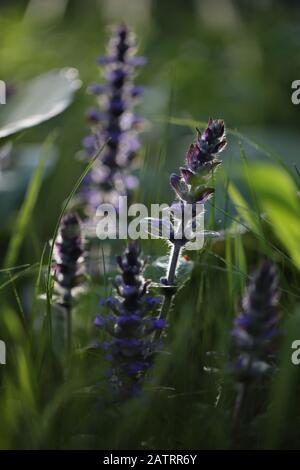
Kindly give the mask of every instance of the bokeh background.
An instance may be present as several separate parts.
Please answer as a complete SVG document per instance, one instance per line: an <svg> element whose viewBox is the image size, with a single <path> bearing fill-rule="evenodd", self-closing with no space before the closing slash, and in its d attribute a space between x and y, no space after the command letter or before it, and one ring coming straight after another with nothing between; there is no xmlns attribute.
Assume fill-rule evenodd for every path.
<svg viewBox="0 0 300 470"><path fill-rule="evenodd" d="M0 76L16 93L35 77L53 70L72 68L78 70L77 89L72 94L72 103L52 119L4 138L0 146L12 143L15 150L12 172L8 172L5 152L0 155L0 338L11 344L7 365L0 368L0 448L144 448L149 449L230 448L232 386L219 409L215 404L219 396L219 379L209 372L227 366L230 332L250 269L266 254L279 265L283 296L280 307L288 334L280 354L283 363L272 390L272 399L264 411L246 431L246 437L239 446L299 448L299 379L290 362L290 341L300 338L299 283L299 211L297 193L299 187L300 107L291 103L292 82L300 78L300 4L297 0L0 0ZM187 147L195 137L195 126L211 117L224 119L228 130L228 147L222 155L224 164L217 174L215 203L209 219L213 229L221 230L232 225L227 212L247 221L248 233L233 231L201 253L193 253L194 266L178 292L170 323L162 369L155 370L160 392L149 390L143 402L126 404L122 409L105 409L99 402L99 378L104 369L99 358L91 358L85 351L93 336L92 323L107 286L98 278L79 305L74 322L77 349L73 368L66 363L61 327L54 332L54 351L42 342L46 303L36 295L45 293L46 258L39 264L44 246L46 253L63 204L85 166L76 156L88 131L84 112L95 103L86 90L88 85L100 79L96 58L104 53L111 25L125 21L137 33L139 53L147 57L148 62L136 79L146 89L137 111L149 122L141 136L143 144L138 202L171 202L174 196L169 185L169 174L182 165ZM29 180L42 157L42 146L50 134L53 157L49 161L36 202L26 221L26 211L21 209ZM254 219L234 208L227 192L229 179L235 183L254 210ZM255 182L248 175L248 165L265 159L272 164ZM144 244L144 252L154 257L167 253L164 244L152 241ZM31 270L14 278L1 268L28 265ZM274 217L269 224L260 214L267 206ZM0 107L0 132L7 108L9 103ZM159 273L150 267L147 275L159 278ZM13 254L11 263L6 259L8 247ZM249 197L252 182L254 186L254 198Z"/></svg>
<svg viewBox="0 0 300 470"><path fill-rule="evenodd" d="M18 86L23 81L50 70L65 67L77 67L82 85L73 104L61 115L18 136L18 143L41 143L52 129L58 132L56 143L58 158L51 173L43 185L35 212L35 224L38 235L43 241L49 236L62 203L82 169L82 165L74 157L87 130L84 116L86 109L93 104L93 98L86 93L87 84L98 80L99 72L95 58L104 52L110 25L120 21L127 23L137 32L140 52L149 59L137 81L146 87L145 97L138 111L149 121L150 126L142 136L146 154L141 184L149 202L168 201L171 195L167 182L169 171L178 167L183 158L187 144L193 136L193 131L185 126L174 126L165 122L170 116L206 121L209 116L225 119L227 126L238 130L282 155L291 167L298 162L300 141L299 133L300 109L291 103L291 84L297 77L300 67L300 6L298 1L259 0L255 1L237 0L57 0L1 1L0 10L1 43L0 47L1 79ZM233 142L228 147L225 162L238 156L239 150ZM13 210L0 222L3 229L10 231L9 222L13 223ZM252 149L248 158L258 158L259 154Z"/></svg>

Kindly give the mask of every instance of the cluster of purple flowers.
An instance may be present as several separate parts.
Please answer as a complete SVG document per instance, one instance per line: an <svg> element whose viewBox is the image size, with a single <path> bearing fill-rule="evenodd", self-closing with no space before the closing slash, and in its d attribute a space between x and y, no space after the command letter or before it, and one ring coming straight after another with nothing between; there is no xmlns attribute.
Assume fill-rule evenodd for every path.
<svg viewBox="0 0 300 470"><path fill-rule="evenodd" d="M140 147L138 136L138 131L141 127L143 122L132 110L138 99L143 94L143 89L133 83L136 69L144 65L146 61L144 57L136 57L136 41L134 36L124 24L115 28L113 35L108 44L108 56L98 57L98 62L103 68L104 84L92 84L88 90L97 97L98 107L89 110L86 117L91 129L91 134L83 138L83 145L86 157L91 157L100 147L105 146L101 155L85 179L81 194L86 210L94 211L100 203L107 202L117 205L118 196L126 194L129 198L138 183L137 177L132 174L131 169Z"/></svg>
<svg viewBox="0 0 300 470"><path fill-rule="evenodd" d="M110 374L110 382L118 393L125 395L134 395L139 392L145 374L152 364L154 356L160 346L154 338L154 332L164 329L165 321L157 319L157 307L160 303L160 298L151 296L148 291L149 282L145 280L143 274L144 262L140 257L140 249L137 243L130 241L123 255L116 258L121 274L116 276L114 283L116 290L116 295L101 302L111 310L110 314L96 316L95 326L105 329L112 338L102 345L107 351L107 358L111 361Z"/></svg>
<svg viewBox="0 0 300 470"><path fill-rule="evenodd" d="M242 301L242 311L235 321L235 326L232 332L233 341L235 350L236 358L232 365L234 371L237 376L238 382L243 383L250 383L254 380L267 374L272 370L272 363L274 339L278 336L279 332L278 325L279 315L278 311L279 293L278 276L275 266L266 259L252 277Z"/></svg>
<svg viewBox="0 0 300 470"><path fill-rule="evenodd" d="M81 233L80 223L77 215L73 213L69 213L64 216L61 222L58 234L54 247L54 267L53 272L55 284L55 291L58 297L57 302L68 310L71 309L74 292L83 282L85 277L83 241Z"/></svg>
<svg viewBox="0 0 300 470"><path fill-rule="evenodd" d="M224 149L227 143L225 135L225 130L224 121L209 119L207 127L202 134L197 128L198 134L197 141L190 146L186 155L185 166L180 168L180 176L174 173L170 177L170 183L176 194L177 199L171 206L171 210L172 220L169 241L172 247L169 258L169 262L166 276L161 278L161 283L165 286L174 285L175 275L182 248L186 246L188 239L186 233L187 227L191 236L196 235L196 231L199 226L199 219L201 222L201 205L211 198L214 192L213 188L207 186L214 170L222 163L218 156ZM153 227L155 225L161 226L163 222L162 220L156 220L151 222ZM189 218L186 217L187 211L185 211L188 204L192 209Z"/></svg>
<svg viewBox="0 0 300 470"><path fill-rule="evenodd" d="M170 182L180 200L190 203L204 203L210 198L214 191L214 188L207 188L207 183L212 176L214 170L221 164L221 160L218 159L218 155L223 151L227 143L225 133L224 121L220 120L214 120L210 119L207 127L202 134L197 128L198 134L197 141L193 144L191 144L186 155L186 162L185 166L180 168L181 177L173 173L170 178Z"/></svg>

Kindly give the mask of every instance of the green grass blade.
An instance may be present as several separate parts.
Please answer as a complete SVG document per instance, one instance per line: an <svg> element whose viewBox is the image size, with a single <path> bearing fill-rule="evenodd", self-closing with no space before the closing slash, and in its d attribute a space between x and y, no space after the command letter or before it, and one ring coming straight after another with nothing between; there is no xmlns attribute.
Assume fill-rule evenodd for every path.
<svg viewBox="0 0 300 470"><path fill-rule="evenodd" d="M19 273L18 273L13 276L11 276L9 280L0 285L0 290L4 289L4 288L12 283L16 280L33 270L38 266L38 262L34 264L29 266L24 269Z"/></svg>
<svg viewBox="0 0 300 470"><path fill-rule="evenodd" d="M60 214L58 218L52 238L49 256L48 260L47 275L46 285L47 307L47 316L49 329L50 341L51 339L52 324L51 319L51 310L52 288L52 284L51 271L53 254L55 242L58 232L61 221L67 209L69 204L85 177L88 173L97 159L104 148L107 142L105 142L101 148L97 151L76 182L72 190L66 199Z"/></svg>
<svg viewBox="0 0 300 470"><path fill-rule="evenodd" d="M49 148L53 141L53 133L47 139L44 145L41 158L32 177L27 190L24 201L20 209L15 226L14 233L10 241L3 267L8 268L16 262L21 246L29 226L32 214L37 201L41 186L44 172L44 168L49 154Z"/></svg>

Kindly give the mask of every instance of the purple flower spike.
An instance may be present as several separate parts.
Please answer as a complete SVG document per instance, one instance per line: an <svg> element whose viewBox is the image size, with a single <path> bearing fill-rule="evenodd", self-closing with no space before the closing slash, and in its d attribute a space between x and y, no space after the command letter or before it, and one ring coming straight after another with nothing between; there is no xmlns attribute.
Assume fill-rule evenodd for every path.
<svg viewBox="0 0 300 470"><path fill-rule="evenodd" d="M56 293L58 296L58 303L67 309L71 309L75 289L81 285L85 278L85 273L83 251L83 240L81 234L80 223L76 214L70 213L63 217L55 243L54 248L54 258L53 275L55 283L54 285Z"/></svg>
<svg viewBox="0 0 300 470"><path fill-rule="evenodd" d="M148 290L148 283L143 276L144 263L140 256L140 250L136 242L130 242L123 256L118 256L117 260L121 273L114 281L117 288L117 297L110 298L106 304L112 308L114 315L108 324L105 317L98 316L95 321L95 326L104 326L112 338L109 344L108 352L111 358L111 365L110 376L117 380L118 385L117 390L121 396L132 396L131 390L140 390L146 372L152 365L157 348L156 343L153 338L153 332L165 328L165 321L158 318L157 309L160 303L160 299L149 295Z"/></svg>
<svg viewBox="0 0 300 470"><path fill-rule="evenodd" d="M279 294L278 277L276 267L266 259L252 277L242 301L242 311L235 321L235 326L232 332L232 335L236 358L232 365L233 370L236 372L239 382L250 382L271 371L271 355L273 348L273 339L280 334L277 325L279 318L278 310Z"/></svg>
<svg viewBox="0 0 300 470"><path fill-rule="evenodd" d="M201 176L201 173L207 176L207 173L214 167L216 162L221 163L217 158L218 154L223 151L227 143L225 136L225 132L224 121L220 120L215 120L209 119L208 126L202 134L198 129L198 137L196 142L190 146L186 156L186 170L188 170L192 173Z"/></svg>
<svg viewBox="0 0 300 470"><path fill-rule="evenodd" d="M171 287L176 285L176 272L181 252L188 244L192 237L197 238L197 231L201 231L201 235L204 233L201 228L202 222L203 209L202 205L206 203L214 194L214 188L208 187L208 181L213 175L214 170L222 163L218 158L219 154L224 148L226 144L224 122L220 120L214 120L210 119L207 127L202 134L197 128L198 133L196 142L190 145L185 158L185 166L180 168L180 176L174 173L170 174L170 184L174 190L177 197L171 206L172 219L172 230L169 230L169 235L164 237L173 245L170 254L166 276L162 277L160 280L162 287ZM161 309L165 315L164 308Z"/></svg>
<svg viewBox="0 0 300 470"><path fill-rule="evenodd" d="M133 110L138 98L142 95L143 89L133 83L136 68L144 65L145 61L144 57L135 57L136 45L134 36L124 24L116 27L108 44L107 56L97 58L99 63L102 67L105 84L91 84L88 91L96 96L99 108L89 110L87 114L87 120L91 127L95 136L93 140L89 136L88 141L84 140L83 145L86 157L92 157L98 149L104 146L103 152L90 171L92 178L84 180L84 186L88 186L89 190L83 187L80 196L81 201L84 207L87 216L92 215L95 209L95 193L98 193L97 203L106 202L116 204L116 193L130 197L137 186L138 181L135 176L135 185L129 177L131 172L131 163L137 155L140 147L139 139L137 134L141 126L142 121L139 117L134 115Z"/></svg>

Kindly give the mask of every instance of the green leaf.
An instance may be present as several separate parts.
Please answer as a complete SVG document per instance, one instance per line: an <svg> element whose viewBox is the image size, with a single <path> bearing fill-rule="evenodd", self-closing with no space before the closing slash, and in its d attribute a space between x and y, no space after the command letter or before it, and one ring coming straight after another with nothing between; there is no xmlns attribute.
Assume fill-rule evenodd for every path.
<svg viewBox="0 0 300 470"><path fill-rule="evenodd" d="M6 105L1 106L0 111L0 138L3 138L27 128L35 126L63 112L71 103L73 99L75 90L80 86L80 82L77 77L77 69L63 69L48 72L33 79L22 86L11 98Z"/></svg>
<svg viewBox="0 0 300 470"><path fill-rule="evenodd" d="M244 220L250 229L257 233L260 233L260 227L258 221L256 220L251 208L240 192L232 182L228 186L228 193L232 201L235 205L235 207L242 220Z"/></svg>
<svg viewBox="0 0 300 470"><path fill-rule="evenodd" d="M4 263L4 267L7 268L15 264L19 251L29 225L32 213L36 203L41 186L45 164L49 154L48 149L52 142L53 137L49 137L45 143L43 154L38 164L28 187L24 201L18 215L14 230L7 252Z"/></svg>
<svg viewBox="0 0 300 470"><path fill-rule="evenodd" d="M291 176L281 168L266 164L259 164L249 168L249 172L254 190L260 205L265 213L273 231L291 257L297 267L300 268L300 204L297 192L296 184Z"/></svg>

